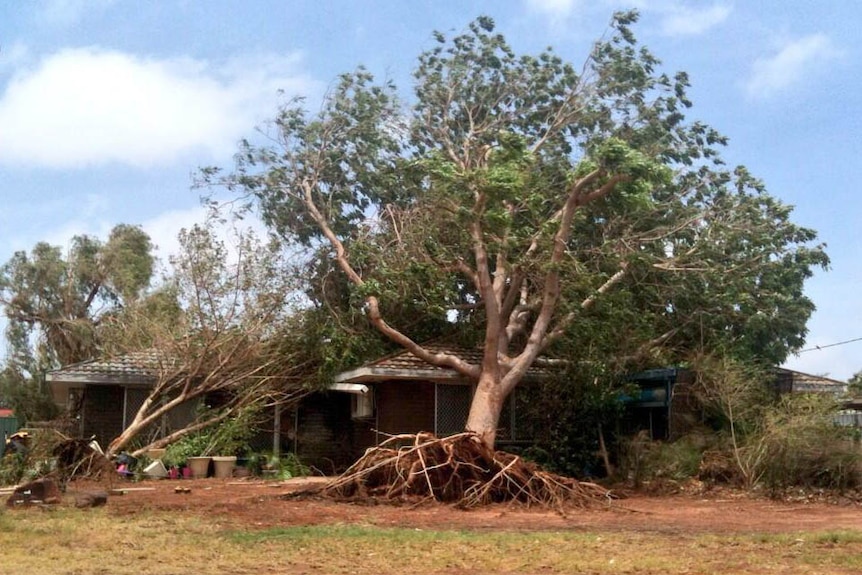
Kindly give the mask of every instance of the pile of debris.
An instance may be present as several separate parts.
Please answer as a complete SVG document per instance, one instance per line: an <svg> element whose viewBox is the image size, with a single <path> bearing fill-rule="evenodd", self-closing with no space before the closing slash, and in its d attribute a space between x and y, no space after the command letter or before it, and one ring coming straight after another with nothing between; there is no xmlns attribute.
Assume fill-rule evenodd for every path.
<svg viewBox="0 0 862 575"><path fill-rule="evenodd" d="M116 474L115 467L91 439L71 439L67 438L56 445L51 453L56 460L56 472L62 483L71 479L82 478L98 480L106 478L113 479Z"/></svg>
<svg viewBox="0 0 862 575"><path fill-rule="evenodd" d="M30 480L42 478L51 478L63 492L67 483L74 479L106 480L113 481L117 473L113 464L103 453L97 443L91 439L72 439L55 430L43 429L14 433L6 451L0 461L0 477L5 484L14 485Z"/></svg>
<svg viewBox="0 0 862 575"><path fill-rule="evenodd" d="M6 502L7 507L27 506L37 504L44 504L49 505L61 503L61 493L55 481L51 479L47 479L43 478L15 487L10 494Z"/></svg>
<svg viewBox="0 0 862 575"><path fill-rule="evenodd" d="M426 499L452 503L465 509L489 503L512 502L556 508L571 506L586 506L598 501L607 502L611 493L597 484L579 481L542 470L538 466L515 455L490 449L474 433L464 433L440 439L429 433L392 436L376 448L368 450L364 456L340 476L322 488L316 493L340 499L361 500L365 499L384 500Z"/></svg>
<svg viewBox="0 0 862 575"><path fill-rule="evenodd" d="M0 495L8 495L6 506L12 508L36 505L53 505L61 503L67 485L71 480L80 479L113 484L117 475L114 465L102 452L97 443L90 439L71 439L56 431L52 433L19 434L22 444L5 455L5 463L18 466L18 480L36 476L34 480L0 490ZM92 507L106 504L108 493L104 488L94 491L76 492L74 498L76 507Z"/></svg>

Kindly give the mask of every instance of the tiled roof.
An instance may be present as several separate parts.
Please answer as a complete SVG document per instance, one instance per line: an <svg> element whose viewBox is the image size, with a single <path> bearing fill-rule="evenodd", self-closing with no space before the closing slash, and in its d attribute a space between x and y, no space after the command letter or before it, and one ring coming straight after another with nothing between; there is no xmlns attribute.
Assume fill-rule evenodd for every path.
<svg viewBox="0 0 862 575"><path fill-rule="evenodd" d="M775 368L778 374L785 374L791 378L792 384L791 391L795 393L832 393L839 395L846 392L848 387L846 382L841 381L826 377L809 374L783 368Z"/></svg>
<svg viewBox="0 0 862 575"><path fill-rule="evenodd" d="M408 351L404 350L368 363L356 369L343 372L335 377L335 382L361 383L397 379L408 380L455 381L466 379L452 368L432 365L417 357ZM482 363L482 348L475 348L469 349L442 343L428 343L422 345L425 349L433 353L444 353L453 355L468 363L476 365ZM527 375L535 377L545 371L541 368L533 366L528 370Z"/></svg>
<svg viewBox="0 0 862 575"><path fill-rule="evenodd" d="M451 369L432 365L404 350L366 364L365 367L375 367L395 369L420 369L425 370L429 369L443 371L449 371ZM478 348L474 349L469 349L437 343L424 344L423 347L431 353L444 353L455 356L466 362L476 364L480 363L482 359L482 350Z"/></svg>
<svg viewBox="0 0 862 575"><path fill-rule="evenodd" d="M14 411L12 409L6 408L0 408L0 418L11 417L15 416L14 415Z"/></svg>
<svg viewBox="0 0 862 575"><path fill-rule="evenodd" d="M148 383L153 381L160 365L160 356L154 351L139 351L113 357L102 358L69 365L59 369L50 371L47 376L48 381L74 381L100 383L120 382L133 383Z"/></svg>

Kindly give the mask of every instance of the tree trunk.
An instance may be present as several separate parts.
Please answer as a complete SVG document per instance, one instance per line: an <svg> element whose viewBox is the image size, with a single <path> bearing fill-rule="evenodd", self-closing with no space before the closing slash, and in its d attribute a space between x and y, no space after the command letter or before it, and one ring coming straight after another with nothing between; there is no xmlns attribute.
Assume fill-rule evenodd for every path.
<svg viewBox="0 0 862 575"><path fill-rule="evenodd" d="M477 433L484 444L490 449L494 449L495 442L499 421L505 398L501 388L500 382L495 380L493 376L483 373L480 377L471 405L466 425L466 430Z"/></svg>

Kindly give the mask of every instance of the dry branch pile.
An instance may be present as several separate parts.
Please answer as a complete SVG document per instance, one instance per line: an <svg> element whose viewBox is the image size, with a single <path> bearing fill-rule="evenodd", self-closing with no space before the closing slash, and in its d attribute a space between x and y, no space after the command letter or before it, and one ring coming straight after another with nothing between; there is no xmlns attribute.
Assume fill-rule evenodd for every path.
<svg viewBox="0 0 862 575"><path fill-rule="evenodd" d="M56 470L63 486L68 480L77 478L98 479L108 478L113 479L116 474L113 464L102 454L91 447L89 439L68 439L57 444L53 450L53 454L56 459Z"/></svg>
<svg viewBox="0 0 862 575"><path fill-rule="evenodd" d="M593 483L581 482L542 470L536 465L510 453L488 449L474 433L466 433L440 438L428 433L399 435L389 438L378 447L368 450L364 456L340 476L325 486L319 493L337 498L398 500L416 498L452 503L465 508L491 503L512 502L558 508L566 506L585 506L598 501L608 501L611 492Z"/></svg>

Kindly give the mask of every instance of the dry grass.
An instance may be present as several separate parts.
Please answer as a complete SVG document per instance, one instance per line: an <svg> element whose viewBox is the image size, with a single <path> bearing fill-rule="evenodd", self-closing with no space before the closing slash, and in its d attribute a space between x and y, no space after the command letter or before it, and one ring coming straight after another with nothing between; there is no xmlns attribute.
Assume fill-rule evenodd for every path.
<svg viewBox="0 0 862 575"><path fill-rule="evenodd" d="M349 573L383 575L406 573L480 574L485 573L551 573L726 574L795 573L846 574L862 572L862 532L853 531L774 535L726 535L615 531L597 532L521 532L441 531L349 525L281 528L255 531L238 530L186 514L151 512L119 517L104 509L80 510L64 508L49 511L33 510L0 511L0 570L5 575L46 573L59 574L158 574Z"/></svg>

